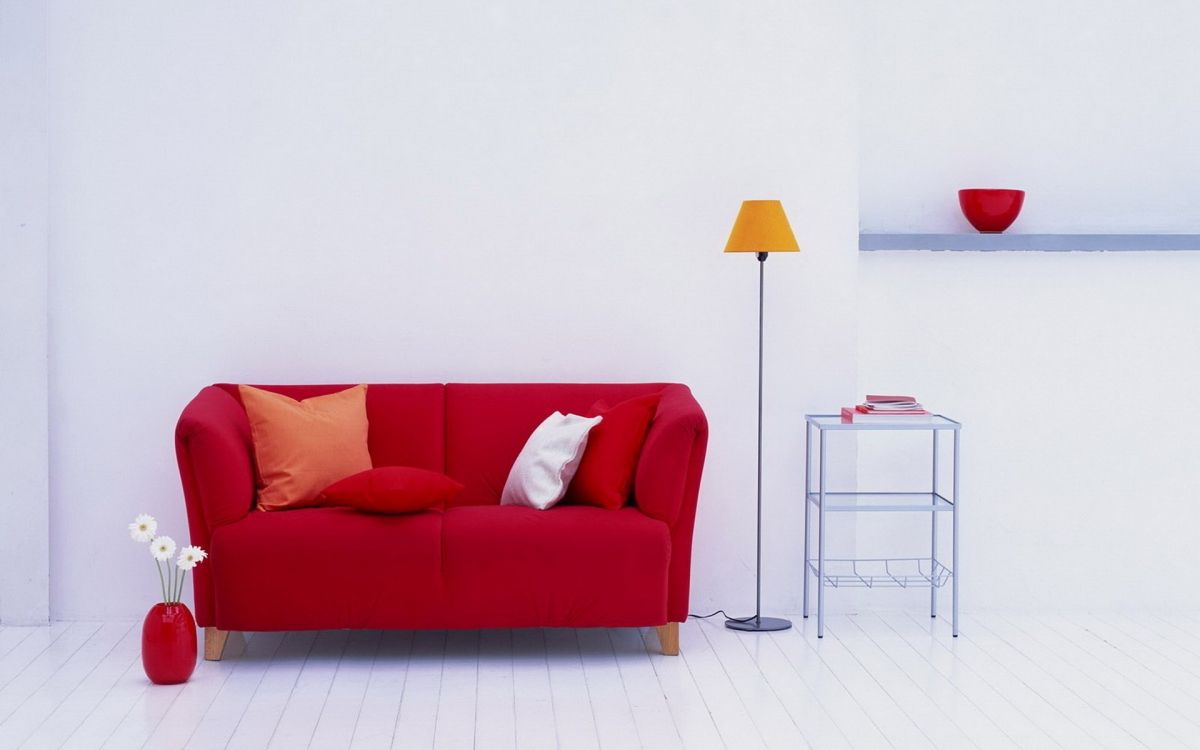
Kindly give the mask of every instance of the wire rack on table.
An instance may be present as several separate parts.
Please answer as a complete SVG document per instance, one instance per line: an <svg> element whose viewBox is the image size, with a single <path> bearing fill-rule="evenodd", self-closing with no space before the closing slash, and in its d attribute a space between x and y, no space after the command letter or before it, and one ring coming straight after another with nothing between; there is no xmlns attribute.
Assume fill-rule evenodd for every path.
<svg viewBox="0 0 1200 750"><path fill-rule="evenodd" d="M836 559L826 558L823 580L825 586L833 587L900 588L924 588L944 586L952 577L952 571L934 558L884 558ZM814 575L818 575L816 562L811 560L807 563Z"/></svg>

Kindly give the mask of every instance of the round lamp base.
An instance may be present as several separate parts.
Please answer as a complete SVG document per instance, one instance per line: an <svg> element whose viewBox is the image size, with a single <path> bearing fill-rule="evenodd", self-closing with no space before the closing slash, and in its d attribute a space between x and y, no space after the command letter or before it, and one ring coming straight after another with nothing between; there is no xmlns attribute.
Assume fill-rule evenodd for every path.
<svg viewBox="0 0 1200 750"><path fill-rule="evenodd" d="M749 632L765 632L786 630L792 627L792 621L783 618L769 617L760 617L742 621L731 619L726 620L725 626L730 629Z"/></svg>

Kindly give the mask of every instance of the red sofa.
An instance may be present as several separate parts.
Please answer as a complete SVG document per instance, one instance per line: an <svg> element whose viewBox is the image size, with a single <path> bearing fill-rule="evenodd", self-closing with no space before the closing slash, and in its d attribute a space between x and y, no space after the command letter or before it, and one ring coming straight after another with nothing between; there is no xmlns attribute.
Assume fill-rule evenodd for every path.
<svg viewBox="0 0 1200 750"><path fill-rule="evenodd" d="M228 632L318 629L459 629L537 627L658 626L665 653L677 651L677 624L687 617L693 524L707 440L706 417L686 386L675 384L490 384L370 385L368 391L369 447L375 466L404 465L444 472L466 486L459 500L447 509L387 517L331 507L265 513L255 510L255 473L249 425L235 385L220 384L205 388L185 407L176 429L176 446L192 542L208 549L212 556L193 575L196 619L206 630L206 658L219 658ZM618 511L562 504L546 512L497 504L509 470L530 432L553 410L585 414L598 399L612 403L659 390L662 397L644 445L634 483L634 503ZM344 385L264 386L297 399L334 392Z"/></svg>

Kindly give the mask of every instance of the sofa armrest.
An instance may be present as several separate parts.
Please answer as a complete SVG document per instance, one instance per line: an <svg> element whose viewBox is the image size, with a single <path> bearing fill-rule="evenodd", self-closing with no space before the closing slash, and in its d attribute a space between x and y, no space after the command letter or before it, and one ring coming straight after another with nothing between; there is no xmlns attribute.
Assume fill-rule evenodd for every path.
<svg viewBox="0 0 1200 750"><path fill-rule="evenodd" d="M668 575L667 622L681 622L687 619L689 603L691 554L698 495L707 445L708 425L703 411L685 385L669 385L663 390L657 413L646 438L635 478L634 494L637 507L645 514L665 523L670 528L671 548Z"/></svg>
<svg viewBox="0 0 1200 750"><path fill-rule="evenodd" d="M245 517L254 503L255 485L249 424L244 409L233 396L217 387L210 386L203 389L185 408L178 422L175 435L177 456L192 537L197 543L206 544L213 529Z"/></svg>
<svg viewBox="0 0 1200 750"><path fill-rule="evenodd" d="M700 470L703 464L707 441L708 428L705 414L686 386L672 383L663 390L656 414L644 442L635 478L634 494L637 506L642 512L673 527L686 516L694 516ZM694 487L690 481L692 470L696 473Z"/></svg>

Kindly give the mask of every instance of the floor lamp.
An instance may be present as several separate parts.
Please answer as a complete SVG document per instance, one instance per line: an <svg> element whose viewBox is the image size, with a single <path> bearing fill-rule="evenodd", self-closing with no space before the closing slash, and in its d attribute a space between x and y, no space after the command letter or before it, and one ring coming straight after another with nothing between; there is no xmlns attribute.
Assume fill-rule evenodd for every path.
<svg viewBox="0 0 1200 750"><path fill-rule="evenodd" d="M726 628L743 631L762 632L789 629L792 624L788 619L761 616L762 516L763 329L763 299L765 262L770 252L799 252L798 247L780 200L750 200L743 202L726 246L725 252L755 252L759 263L758 416L757 449L757 503L756 600L754 617L726 619Z"/></svg>

